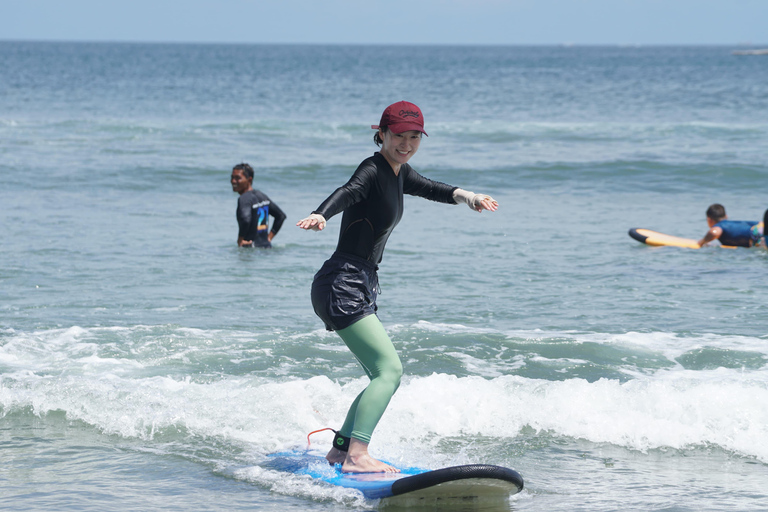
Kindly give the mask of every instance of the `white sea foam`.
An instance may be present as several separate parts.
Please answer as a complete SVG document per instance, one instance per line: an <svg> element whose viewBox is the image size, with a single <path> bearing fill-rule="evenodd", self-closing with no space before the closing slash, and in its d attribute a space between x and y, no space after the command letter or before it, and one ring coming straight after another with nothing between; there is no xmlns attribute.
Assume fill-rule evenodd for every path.
<svg viewBox="0 0 768 512"><path fill-rule="evenodd" d="M316 480L307 475L286 474L286 472L269 470L258 466L252 466L238 470L233 474L236 478L255 483L261 486L268 487L271 491L281 494L302 497L317 500L338 502L350 507L361 508L368 504L360 491L328 485L318 485Z"/></svg>
<svg viewBox="0 0 768 512"><path fill-rule="evenodd" d="M681 449L703 445L714 445L768 462L768 411L763 407L768 399L767 383L725 369L711 372L666 372L652 378L621 382L603 379L592 383L577 378L556 382L510 376L461 378L443 374L405 379L376 434L381 446L405 442L420 445L442 438L469 435L494 437L501 443L512 441L526 427L556 435L616 445L642 451L665 447ZM367 382L362 378L342 386L325 377L269 383L257 378L227 379L204 383L160 377L126 379L109 373L101 366L85 377L47 377L25 371L3 376L0 391L0 404L5 412L18 408L30 408L39 416L54 411L66 411L68 418L81 420L107 433L150 440L159 433L182 428L193 435L254 444L263 453L293 446L310 431L325 426L339 427L347 406Z"/></svg>
<svg viewBox="0 0 768 512"><path fill-rule="evenodd" d="M604 378L592 382L582 379L546 380L510 375L524 364L520 358L511 364L498 361L491 364L463 352L446 352L472 371L470 376L439 374L405 377L376 433L377 447L430 446L437 458L439 439L466 436L487 436L502 444L511 442L527 428L557 436L610 444L636 450L714 446L768 463L768 381L765 369L752 370L725 368L693 371L674 365L646 373L638 372L626 381ZM4 414L24 408L40 415L63 410L69 419L82 421L106 433L151 441L159 435L180 432L254 447L262 454L295 446L308 432L326 426L338 428L349 404L368 382L364 377L339 383L327 377L297 378L290 373L298 361L286 365L279 380L251 375L158 375L150 369L157 359L132 357L100 354L96 337L147 329L101 328L75 328L29 333L7 333L0 348L0 363L6 368L0 379L0 411ZM675 356L698 345L765 352L761 338L708 335L681 337L663 333L612 335L593 333L547 333L539 331L506 333L526 340L554 338L606 344L627 344ZM418 324L420 328L444 332L467 332L464 326ZM194 339L203 346L212 333L196 330ZM407 450L397 450L389 455L407 458ZM179 347L179 354L192 349ZM329 442L320 435L320 444Z"/></svg>

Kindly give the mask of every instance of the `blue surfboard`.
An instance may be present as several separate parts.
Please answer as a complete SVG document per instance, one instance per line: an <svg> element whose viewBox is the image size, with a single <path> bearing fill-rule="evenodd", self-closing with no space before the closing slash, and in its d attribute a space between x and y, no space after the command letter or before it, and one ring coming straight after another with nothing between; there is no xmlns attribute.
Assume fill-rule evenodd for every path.
<svg viewBox="0 0 768 512"><path fill-rule="evenodd" d="M391 502L394 498L404 498L412 501L435 500L444 502L489 499L505 499L523 489L523 477L516 471L500 466L477 464L457 466L433 470L412 467L400 468L401 473L342 473L340 464L332 466L321 456L305 451L294 451L270 454L263 466L267 469L310 476L328 484L359 490L367 499L386 499Z"/></svg>

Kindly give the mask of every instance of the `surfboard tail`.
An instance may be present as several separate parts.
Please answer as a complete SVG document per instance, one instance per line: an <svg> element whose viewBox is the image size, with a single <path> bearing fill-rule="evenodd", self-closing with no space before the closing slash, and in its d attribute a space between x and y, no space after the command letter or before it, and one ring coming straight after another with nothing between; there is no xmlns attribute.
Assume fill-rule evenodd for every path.
<svg viewBox="0 0 768 512"><path fill-rule="evenodd" d="M642 243L646 243L646 241L648 237L638 232L638 228L631 228L628 233L630 237Z"/></svg>
<svg viewBox="0 0 768 512"><path fill-rule="evenodd" d="M439 469L408 477L395 481L392 485L392 494L396 496L417 491L450 482L465 480L490 480L500 483L504 482L512 489L505 491L507 495L510 491L519 492L523 489L524 484L522 476L515 471L508 468L492 465L473 464Z"/></svg>

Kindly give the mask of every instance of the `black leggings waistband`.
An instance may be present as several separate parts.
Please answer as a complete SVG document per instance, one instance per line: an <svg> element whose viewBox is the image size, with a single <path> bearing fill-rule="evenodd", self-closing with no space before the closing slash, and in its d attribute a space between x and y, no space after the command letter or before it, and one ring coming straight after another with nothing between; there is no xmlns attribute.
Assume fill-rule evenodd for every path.
<svg viewBox="0 0 768 512"><path fill-rule="evenodd" d="M336 251L329 257L329 261L346 261L358 264L366 268L367 270L378 271L379 267L375 264L366 259L360 257L352 254Z"/></svg>

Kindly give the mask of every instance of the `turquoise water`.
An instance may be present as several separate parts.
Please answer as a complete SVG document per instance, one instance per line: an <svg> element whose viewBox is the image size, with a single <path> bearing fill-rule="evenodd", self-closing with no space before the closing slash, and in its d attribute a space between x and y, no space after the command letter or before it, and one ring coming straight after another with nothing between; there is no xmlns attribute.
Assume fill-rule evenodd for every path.
<svg viewBox="0 0 768 512"><path fill-rule="evenodd" d="M380 316L402 357L406 375L371 444L373 454L409 467L488 463L511 467L523 475L527 487L504 510L768 510L768 339L764 283L768 254L760 250L650 248L626 236L636 226L698 239L707 229L703 213L711 202L724 203L731 219L759 219L768 205L762 186L768 174L768 68L760 57L736 57L725 47L406 47L72 44L0 42L0 491L0 505L7 510L374 510L380 506L349 490L333 489L263 468L267 453L304 447L308 431L339 426L349 403L365 384L361 370L336 336L326 332L308 302L311 277L334 249L340 218L319 234L294 227L375 150L370 129L386 105L405 98L422 106L429 134L411 164L424 175L498 198L501 210L491 215L406 197L406 214L391 238L380 269ZM230 167L244 160L256 168L256 184L289 214L272 251L238 250ZM328 434L317 434L311 448L320 452L330 445Z"/></svg>

